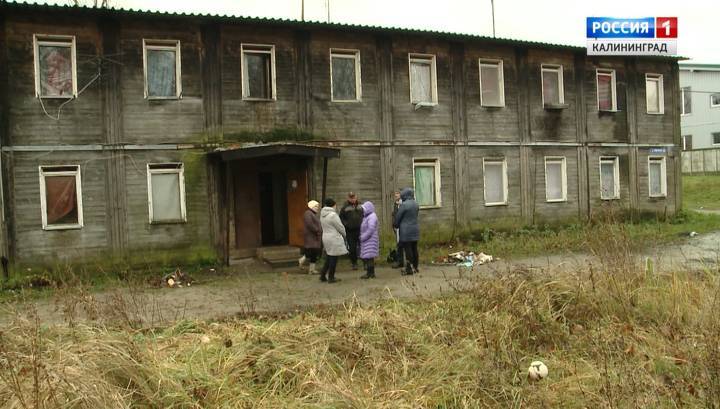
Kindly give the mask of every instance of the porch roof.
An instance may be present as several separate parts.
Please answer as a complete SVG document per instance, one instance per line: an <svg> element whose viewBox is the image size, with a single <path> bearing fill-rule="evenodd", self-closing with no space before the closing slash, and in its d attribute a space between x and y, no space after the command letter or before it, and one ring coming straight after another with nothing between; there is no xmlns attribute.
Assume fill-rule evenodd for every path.
<svg viewBox="0 0 720 409"><path fill-rule="evenodd" d="M340 149L331 147L300 143L290 142L279 142L281 143L258 144L248 144L218 148L210 154L219 155L222 161L227 161L241 159L245 159L284 154L289 155L312 157L335 158L340 156Z"/></svg>

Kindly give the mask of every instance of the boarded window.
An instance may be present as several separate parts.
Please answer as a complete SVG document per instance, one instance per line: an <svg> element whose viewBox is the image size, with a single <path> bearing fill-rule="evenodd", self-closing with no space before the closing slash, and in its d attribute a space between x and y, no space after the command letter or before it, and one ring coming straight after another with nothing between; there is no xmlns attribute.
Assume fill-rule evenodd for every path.
<svg viewBox="0 0 720 409"><path fill-rule="evenodd" d="M600 159L600 181L601 199L605 200L618 199L619 197L619 163L617 157L604 157Z"/></svg>
<svg viewBox="0 0 720 409"><path fill-rule="evenodd" d="M615 70L597 70L596 74L597 78L598 106L598 111L616 111L616 97L615 74Z"/></svg>
<svg viewBox="0 0 720 409"><path fill-rule="evenodd" d="M649 157L648 162L649 197L662 197L666 196L666 178L665 157Z"/></svg>
<svg viewBox="0 0 720 409"><path fill-rule="evenodd" d="M720 107L720 93L714 93L710 95L710 101L711 107Z"/></svg>
<svg viewBox="0 0 720 409"><path fill-rule="evenodd" d="M435 71L435 56L410 55L410 95L411 103L426 103L430 104L437 103L437 96L435 80L436 76Z"/></svg>
<svg viewBox="0 0 720 409"><path fill-rule="evenodd" d="M47 230L71 228L82 228L82 205L79 166L52 166L50 167L40 167L42 222L43 228Z"/></svg>
<svg viewBox="0 0 720 409"><path fill-rule="evenodd" d="M693 149L692 144L692 135L685 135L681 138L683 138L683 150L691 150Z"/></svg>
<svg viewBox="0 0 720 409"><path fill-rule="evenodd" d="M662 80L662 75L654 74L646 74L646 97L647 113L656 114L662 114L664 111Z"/></svg>
<svg viewBox="0 0 720 409"><path fill-rule="evenodd" d="M567 184L566 179L566 160L564 157L560 158L556 157L549 157L545 159L545 163L546 201L551 202L559 202L567 200L567 195L566 188Z"/></svg>
<svg viewBox="0 0 720 409"><path fill-rule="evenodd" d="M275 99L275 90L274 79L275 73L274 46L270 45L242 45L242 56L243 98L247 99L264 100L268 100Z"/></svg>
<svg viewBox="0 0 720 409"><path fill-rule="evenodd" d="M503 69L502 61L484 60L479 60L480 71L481 105L484 106L499 107L504 106L504 92Z"/></svg>
<svg viewBox="0 0 720 409"><path fill-rule="evenodd" d="M50 98L54 97L65 98L72 98L78 93L75 81L76 76L75 57L75 37L54 37L34 36L35 54L35 66L36 96Z"/></svg>
<svg viewBox="0 0 720 409"><path fill-rule="evenodd" d="M156 40L143 40L144 46L145 68L145 91L146 97L152 99L177 98L181 95L180 72L180 45L179 41Z"/></svg>
<svg viewBox="0 0 720 409"><path fill-rule="evenodd" d="M507 169L505 159L491 159L485 158L483 161L484 198L486 206L501 205L507 204Z"/></svg>
<svg viewBox="0 0 720 409"><path fill-rule="evenodd" d="M182 164L178 163L171 163L167 164L148 164L149 215L150 223L165 222L184 222L186 219L184 186L184 169Z"/></svg>
<svg viewBox="0 0 720 409"><path fill-rule="evenodd" d="M360 100L360 58L359 51L345 50L331 50L331 72L332 92L331 99L334 101L356 101Z"/></svg>
<svg viewBox="0 0 720 409"><path fill-rule="evenodd" d="M441 205L440 196L440 174L439 161L436 159L417 159L413 161L415 197L418 203L422 207L435 207Z"/></svg>
<svg viewBox="0 0 720 409"><path fill-rule="evenodd" d="M681 114L684 115L692 113L692 94L691 87L683 87L681 90L681 97L682 109Z"/></svg>
<svg viewBox="0 0 720 409"><path fill-rule="evenodd" d="M542 87L543 105L559 105L564 103L563 79L562 74L563 71L562 66L546 65L542 65L541 69L542 83Z"/></svg>

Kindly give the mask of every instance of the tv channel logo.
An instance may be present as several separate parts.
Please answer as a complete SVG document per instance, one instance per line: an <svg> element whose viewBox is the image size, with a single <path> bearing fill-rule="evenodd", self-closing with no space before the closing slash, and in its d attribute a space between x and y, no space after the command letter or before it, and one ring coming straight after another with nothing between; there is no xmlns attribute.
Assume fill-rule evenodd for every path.
<svg viewBox="0 0 720 409"><path fill-rule="evenodd" d="M678 21L676 17L613 18L609 17L588 17L586 21L587 55L661 55L668 56L677 55L677 49Z"/></svg>

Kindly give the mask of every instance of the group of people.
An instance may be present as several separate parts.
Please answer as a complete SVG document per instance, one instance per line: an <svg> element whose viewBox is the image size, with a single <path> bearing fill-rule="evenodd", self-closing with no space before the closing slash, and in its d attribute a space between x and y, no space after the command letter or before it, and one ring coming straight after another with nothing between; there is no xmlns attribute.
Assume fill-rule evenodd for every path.
<svg viewBox="0 0 720 409"><path fill-rule="evenodd" d="M375 278L375 260L380 254L380 227L374 204L368 200L360 204L356 193L350 192L344 205L337 212L337 203L331 198L325 198L322 209L317 201L311 200L304 215L304 252L298 263L303 268L307 265L309 274L320 274L320 281L333 283L340 281L335 274L339 257L348 255L353 269L357 271L359 259L364 263L365 274L359 278L366 279ZM414 191L410 188L406 188L399 192L395 192L395 202L393 208L393 225L396 235L396 258L394 267L404 268L403 274L410 275L418 272L418 255L417 244L420 236L418 220L419 207L414 198ZM317 261L324 252L326 260L319 272L317 269Z"/></svg>

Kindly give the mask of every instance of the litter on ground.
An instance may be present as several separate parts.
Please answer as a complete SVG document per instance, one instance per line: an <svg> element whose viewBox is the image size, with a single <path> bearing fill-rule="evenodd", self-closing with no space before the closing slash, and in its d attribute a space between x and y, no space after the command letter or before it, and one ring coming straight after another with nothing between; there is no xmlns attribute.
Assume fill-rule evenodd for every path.
<svg viewBox="0 0 720 409"><path fill-rule="evenodd" d="M170 288L179 288L185 286L190 286L193 280L190 276L184 273L178 268L173 273L165 275L162 280L165 285Z"/></svg>
<svg viewBox="0 0 720 409"><path fill-rule="evenodd" d="M450 253L446 256L433 261L433 264L455 265L458 266L471 267L475 265L482 265L494 261L494 256L485 254L482 252L477 253L470 251L457 251L459 252Z"/></svg>

